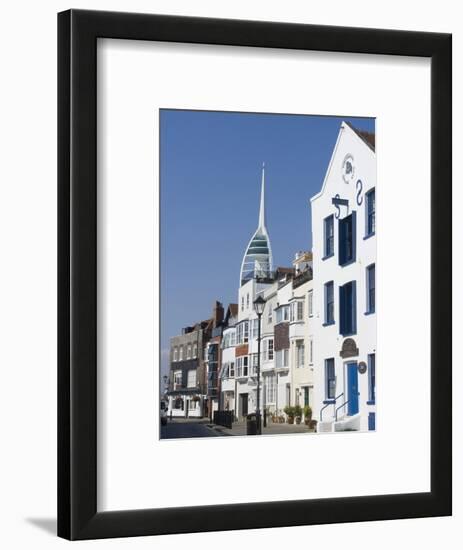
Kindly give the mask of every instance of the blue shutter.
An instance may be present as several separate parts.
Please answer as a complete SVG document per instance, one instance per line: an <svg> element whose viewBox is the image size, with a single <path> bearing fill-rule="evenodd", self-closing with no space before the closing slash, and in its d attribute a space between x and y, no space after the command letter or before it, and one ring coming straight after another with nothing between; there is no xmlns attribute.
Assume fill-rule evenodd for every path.
<svg viewBox="0 0 463 550"><path fill-rule="evenodd" d="M352 314L352 322L351 333L356 335L357 331L357 309L356 304L357 306L356 299L356 281L352 281L351 286L352 284L352 292L351 290L352 302L351 306Z"/></svg>
<svg viewBox="0 0 463 550"><path fill-rule="evenodd" d="M328 304L327 300L328 296L328 290L327 285L325 282L324 289L324 322L327 323L328 317L327 313L328 311Z"/></svg>
<svg viewBox="0 0 463 550"><path fill-rule="evenodd" d="M344 220L340 218L338 225L338 241L339 261L339 265L345 264L345 257L346 249L345 251L346 243L346 228Z"/></svg>
<svg viewBox="0 0 463 550"><path fill-rule="evenodd" d="M338 224L339 254L339 265L343 265L348 262L355 261L356 257L356 211L353 211L350 215L340 220ZM347 253L349 249L350 254Z"/></svg>
<svg viewBox="0 0 463 550"><path fill-rule="evenodd" d="M329 392L328 391L329 384L328 381L329 377L328 370L328 359L325 359L325 399L328 399Z"/></svg>
<svg viewBox="0 0 463 550"><path fill-rule="evenodd" d="M352 217L352 256L351 260L354 261L356 260L356 224L357 226L356 219L356 211L353 211L351 215Z"/></svg>
<svg viewBox="0 0 463 550"><path fill-rule="evenodd" d="M345 332L346 326L346 313L345 294L345 290L344 286L340 286L339 289L339 313L340 333L342 336Z"/></svg>

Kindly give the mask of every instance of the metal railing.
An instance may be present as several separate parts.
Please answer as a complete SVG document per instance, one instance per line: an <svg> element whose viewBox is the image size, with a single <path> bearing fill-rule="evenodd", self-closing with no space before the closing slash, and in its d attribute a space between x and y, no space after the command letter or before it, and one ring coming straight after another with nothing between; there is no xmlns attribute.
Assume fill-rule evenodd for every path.
<svg viewBox="0 0 463 550"><path fill-rule="evenodd" d="M335 413L335 421L339 420L338 419L338 411L347 405L351 400L352 399L347 399L343 404L336 408Z"/></svg>
<svg viewBox="0 0 463 550"><path fill-rule="evenodd" d="M221 410L217 411L216 409L213 414L213 423L219 425L226 427L230 429L232 428L232 424L234 419L234 411Z"/></svg>
<svg viewBox="0 0 463 550"><path fill-rule="evenodd" d="M344 395L343 391L341 394L340 394L336 397L328 402L320 411L320 422L324 421L323 420L323 412L327 407L331 405L335 406L338 399Z"/></svg>

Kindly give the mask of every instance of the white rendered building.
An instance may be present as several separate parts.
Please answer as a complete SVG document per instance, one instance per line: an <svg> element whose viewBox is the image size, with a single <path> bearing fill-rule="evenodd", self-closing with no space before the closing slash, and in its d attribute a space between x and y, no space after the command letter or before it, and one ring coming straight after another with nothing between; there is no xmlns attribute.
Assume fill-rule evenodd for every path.
<svg viewBox="0 0 463 550"><path fill-rule="evenodd" d="M236 393L235 362L236 332L237 308L237 304L230 304L225 317L225 321L222 336L222 359L221 370L219 374L221 395L221 410L231 411L235 411L236 402L235 397Z"/></svg>
<svg viewBox="0 0 463 550"><path fill-rule="evenodd" d="M258 320L257 316L254 310L253 303L260 293L265 299L265 291L271 289L274 285L273 281L261 282L257 279L250 279L239 288L238 318L236 328L235 367L236 389L237 399L235 413L238 419L242 420L250 413L255 412L257 404ZM273 330L266 331L261 325L261 366L260 389L260 410L264 411L265 399L263 393L263 372L273 368ZM267 304L262 318L268 313Z"/></svg>
<svg viewBox="0 0 463 550"><path fill-rule="evenodd" d="M313 251L313 321L312 325L314 370L314 418L318 420L318 431L374 430L376 423L376 327L375 292L376 239L375 208L376 162L373 135L358 131L343 121L321 191L311 199Z"/></svg>
<svg viewBox="0 0 463 550"><path fill-rule="evenodd" d="M290 321L289 328L291 379L291 405L298 405L302 408L307 405L313 408L314 396L314 371L313 354L314 346L312 330L313 306L312 254L308 252L298 252L293 263L295 267L295 276L292 282L292 296L290 300Z"/></svg>

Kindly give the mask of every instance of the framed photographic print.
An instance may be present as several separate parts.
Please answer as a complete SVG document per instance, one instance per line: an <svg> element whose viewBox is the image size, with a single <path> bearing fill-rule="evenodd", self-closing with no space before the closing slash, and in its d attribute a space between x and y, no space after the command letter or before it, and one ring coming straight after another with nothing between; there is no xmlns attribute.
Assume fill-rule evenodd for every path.
<svg viewBox="0 0 463 550"><path fill-rule="evenodd" d="M69 540L451 515L451 36L446 34L71 10L58 15L58 205L59 211L58 364L58 534Z"/></svg>

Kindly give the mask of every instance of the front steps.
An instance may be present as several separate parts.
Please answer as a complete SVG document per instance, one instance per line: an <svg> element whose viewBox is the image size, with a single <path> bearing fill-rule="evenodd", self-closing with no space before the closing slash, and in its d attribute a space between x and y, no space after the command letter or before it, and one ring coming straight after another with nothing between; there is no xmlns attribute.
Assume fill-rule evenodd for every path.
<svg viewBox="0 0 463 550"><path fill-rule="evenodd" d="M360 414L357 414L353 416L343 416L340 420L336 421L334 419L326 420L318 423L317 428L318 433L326 433L348 431L360 431Z"/></svg>
<svg viewBox="0 0 463 550"><path fill-rule="evenodd" d="M317 432L320 433L328 433L333 431L333 426L334 422L330 420L326 420L328 421L322 421L318 422L317 427Z"/></svg>

